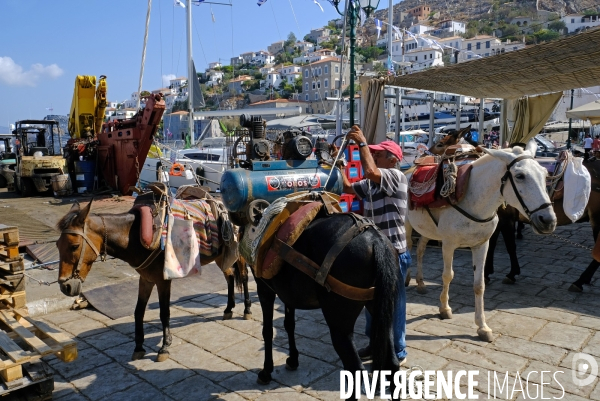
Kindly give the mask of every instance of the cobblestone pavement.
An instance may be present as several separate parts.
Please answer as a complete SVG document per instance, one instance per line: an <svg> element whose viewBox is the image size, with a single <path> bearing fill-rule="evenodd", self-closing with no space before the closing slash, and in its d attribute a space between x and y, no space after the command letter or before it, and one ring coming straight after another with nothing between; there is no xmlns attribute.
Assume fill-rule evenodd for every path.
<svg viewBox="0 0 600 401"><path fill-rule="evenodd" d="M266 386L256 385L256 375L262 366L261 312L252 281L253 320L243 320L240 297L232 320L220 320L226 302L225 291L199 295L194 299L171 305L173 342L170 360L161 363L153 362L161 341L161 328L157 309L147 311L145 322L147 356L140 361L130 362L134 346L134 330L133 317L112 320L92 309L59 312L37 317L75 336L79 345L79 357L74 363L66 364L52 357L47 359L56 373L54 400L199 400L212 399L235 400L338 400L341 364L330 342L328 329L320 311L297 311L296 340L300 353L300 367L294 373L284 369L287 337L283 327L283 306L278 303L275 313L274 381ZM508 258L500 242L496 256L496 273L485 293L486 318L496 337L492 343L481 342L477 337L473 314L472 265L470 252L459 249L454 255L455 276L450 288L450 302L454 312L454 319L441 321L438 312L442 265L440 248L430 247L427 251L425 276L429 290L426 295L417 294L413 281L408 291L408 367L418 365L428 370L479 370L477 390L481 399L488 399L488 372L497 372L500 383L508 373L508 388L514 389L518 374L532 399L540 399L539 384L545 381L543 397L561 397L565 400L600 399L600 384L597 378L582 388L572 383L573 357L582 351L600 361L600 289L586 286L583 294L566 291L590 261L589 251L573 247L555 238L536 236L526 227L525 239L518 242L522 273L515 285L501 285L501 279L508 271ZM555 233L591 247L591 230L588 224L558 228ZM516 393L496 390L496 399L531 399L516 384ZM365 346L364 319L361 315L355 328L357 347ZM540 376L541 371L558 372L555 379Z"/></svg>

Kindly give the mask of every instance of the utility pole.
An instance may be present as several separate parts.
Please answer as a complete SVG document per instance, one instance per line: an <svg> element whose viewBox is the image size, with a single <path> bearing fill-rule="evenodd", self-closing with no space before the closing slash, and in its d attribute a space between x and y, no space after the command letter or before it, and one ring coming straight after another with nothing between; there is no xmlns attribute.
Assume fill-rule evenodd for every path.
<svg viewBox="0 0 600 401"><path fill-rule="evenodd" d="M571 134L572 122L572 118L569 118L569 121L568 136L566 145L569 150L571 149ZM572 110L573 108L574 89L571 89L571 94L570 109L568 110Z"/></svg>

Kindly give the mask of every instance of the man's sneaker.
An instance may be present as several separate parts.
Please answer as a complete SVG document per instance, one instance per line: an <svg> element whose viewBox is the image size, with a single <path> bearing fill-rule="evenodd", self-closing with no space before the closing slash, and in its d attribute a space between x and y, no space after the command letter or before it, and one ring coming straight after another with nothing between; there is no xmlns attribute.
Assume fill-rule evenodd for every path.
<svg viewBox="0 0 600 401"><path fill-rule="evenodd" d="M361 360L366 361L371 360L372 358L372 353L371 348L372 347L368 346L358 350L358 354Z"/></svg>
<svg viewBox="0 0 600 401"><path fill-rule="evenodd" d="M407 362L407 357L405 357L401 359L400 358L398 359L399 363L399 366L402 366L406 364Z"/></svg>

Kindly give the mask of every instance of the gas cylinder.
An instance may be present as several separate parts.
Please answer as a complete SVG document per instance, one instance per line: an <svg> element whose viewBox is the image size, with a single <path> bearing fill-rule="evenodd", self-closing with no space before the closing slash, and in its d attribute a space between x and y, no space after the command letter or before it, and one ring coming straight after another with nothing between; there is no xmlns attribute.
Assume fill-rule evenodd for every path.
<svg viewBox="0 0 600 401"><path fill-rule="evenodd" d="M343 181L342 174L338 168L331 168L324 166L319 166L316 160L278 160L276 161L252 161L250 169L237 168L228 170L222 175L221 184L221 196L226 209L230 212L240 212L254 200L260 199L271 203L277 199L295 192L315 190L324 190L340 195L343 190ZM327 188L323 187L327 181ZM331 172L331 177L327 180Z"/></svg>

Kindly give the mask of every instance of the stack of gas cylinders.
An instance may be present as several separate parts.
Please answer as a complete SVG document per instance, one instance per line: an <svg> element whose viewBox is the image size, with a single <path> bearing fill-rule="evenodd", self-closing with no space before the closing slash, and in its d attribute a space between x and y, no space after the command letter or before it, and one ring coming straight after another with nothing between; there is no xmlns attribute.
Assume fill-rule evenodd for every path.
<svg viewBox="0 0 600 401"><path fill-rule="evenodd" d="M363 179L363 170L360 159L359 147L354 144L347 146L344 152L346 160L348 161L344 172L350 183L354 183ZM343 212L352 212L363 215L363 201L353 194L342 194L340 197L340 205Z"/></svg>

